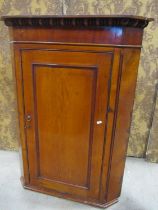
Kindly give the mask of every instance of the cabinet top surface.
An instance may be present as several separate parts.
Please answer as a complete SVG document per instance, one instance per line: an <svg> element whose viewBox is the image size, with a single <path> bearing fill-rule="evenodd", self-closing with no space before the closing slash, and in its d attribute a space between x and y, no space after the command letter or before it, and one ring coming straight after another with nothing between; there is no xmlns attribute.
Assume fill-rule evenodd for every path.
<svg viewBox="0 0 158 210"><path fill-rule="evenodd" d="M10 26L17 27L15 26L22 27L30 26L35 27L80 27L84 28L89 27L96 27L96 28L113 26L124 27L130 27L143 28L147 26L149 22L154 20L153 18L149 18L140 16L128 15L78 15L74 16L60 15L42 15L38 16L34 15L23 16L19 15L17 16L13 15L15 16L2 16L0 20L4 21L7 26Z"/></svg>

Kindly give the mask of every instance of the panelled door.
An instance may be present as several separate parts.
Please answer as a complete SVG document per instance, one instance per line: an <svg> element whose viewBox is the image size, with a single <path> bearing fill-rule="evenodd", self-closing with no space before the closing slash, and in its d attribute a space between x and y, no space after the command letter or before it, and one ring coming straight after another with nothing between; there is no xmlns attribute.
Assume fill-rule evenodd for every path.
<svg viewBox="0 0 158 210"><path fill-rule="evenodd" d="M70 194L85 198L89 197L93 199L97 199L99 195L102 158L105 130L107 109L110 87L110 80L112 68L113 51L108 49L103 51L90 50L90 47L79 51L77 47L69 48L68 46L64 48L57 47L49 49L43 49L37 45L36 49L25 49L21 50L24 101L25 115L25 124L28 149L28 156L30 175L30 185L60 192Z"/></svg>

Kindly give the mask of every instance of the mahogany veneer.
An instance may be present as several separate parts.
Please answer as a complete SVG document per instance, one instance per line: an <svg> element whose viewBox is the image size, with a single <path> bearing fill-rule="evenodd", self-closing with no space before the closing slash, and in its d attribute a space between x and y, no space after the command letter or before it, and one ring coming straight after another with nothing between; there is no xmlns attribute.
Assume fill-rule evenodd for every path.
<svg viewBox="0 0 158 210"><path fill-rule="evenodd" d="M13 60L16 79L19 116L20 134L20 145L23 168L22 181L25 188L101 207L105 207L117 201L120 195L126 155L134 97L140 53L142 41L143 29L152 19L134 16L14 16L3 16L2 18L9 27L11 43L14 55Z"/></svg>

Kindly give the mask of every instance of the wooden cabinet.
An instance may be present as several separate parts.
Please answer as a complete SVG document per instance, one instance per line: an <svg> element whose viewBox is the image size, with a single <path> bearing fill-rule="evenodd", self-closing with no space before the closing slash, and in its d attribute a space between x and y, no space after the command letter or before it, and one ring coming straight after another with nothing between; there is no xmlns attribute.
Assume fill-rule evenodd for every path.
<svg viewBox="0 0 158 210"><path fill-rule="evenodd" d="M98 206L105 207L117 201L120 194L126 154L136 81L143 30L151 19L129 16L78 16L74 17L54 16L33 16L27 17L17 16L9 17L1 17L9 27L10 31L10 35L14 56L13 60L16 78L20 129L20 146L22 153L23 170L22 181L25 188Z"/></svg>

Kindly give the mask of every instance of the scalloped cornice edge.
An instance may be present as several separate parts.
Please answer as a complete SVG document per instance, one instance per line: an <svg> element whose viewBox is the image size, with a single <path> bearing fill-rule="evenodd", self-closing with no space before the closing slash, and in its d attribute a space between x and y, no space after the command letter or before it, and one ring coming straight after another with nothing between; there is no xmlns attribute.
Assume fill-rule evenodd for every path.
<svg viewBox="0 0 158 210"><path fill-rule="evenodd" d="M3 16L2 15L1 20L3 20L7 26L18 27L57 27L62 28L60 27L73 28L99 28L116 26L119 27L126 27L145 28L148 24L148 23L154 19L151 18L145 18L137 16Z"/></svg>

